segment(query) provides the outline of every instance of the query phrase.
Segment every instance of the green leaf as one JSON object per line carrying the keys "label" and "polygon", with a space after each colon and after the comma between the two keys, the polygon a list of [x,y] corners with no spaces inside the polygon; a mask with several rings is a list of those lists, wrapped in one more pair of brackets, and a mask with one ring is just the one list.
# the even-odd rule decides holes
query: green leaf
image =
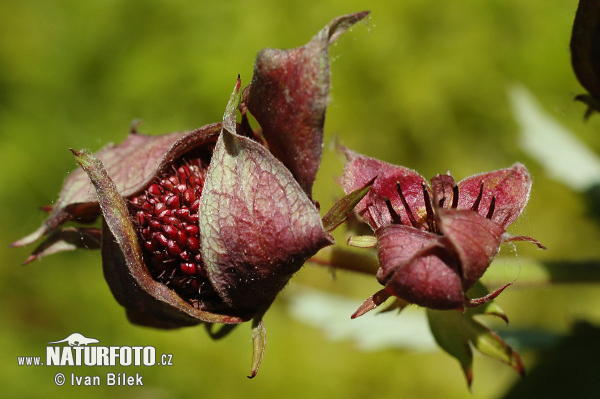
{"label": "green leaf", "polygon": [[[436,341],[441,348],[459,361],[470,387],[473,375],[472,365],[473,359],[472,347],[484,354],[509,365],[523,376],[526,372],[518,354],[494,332],[476,320],[473,316],[482,314],[498,316],[506,320],[504,312],[492,301],[477,308],[472,308],[463,313],[456,310],[442,311],[427,309],[427,315],[432,333]],[[479,294],[488,292],[480,284],[475,290]]]}
{"label": "green leaf", "polygon": [[333,230],[348,219],[349,214],[360,201],[369,191],[377,177],[375,176],[365,184],[352,192],[345,196],[333,205],[323,218],[323,225],[325,230],[329,232]]}
{"label": "green leaf", "polygon": [[577,191],[585,191],[600,184],[600,157],[585,142],[581,140],[571,131],[561,124],[546,111],[532,94],[532,93],[522,86],[517,86],[508,91],[514,115],[520,127],[520,146],[527,154],[535,159],[544,169],[545,174],[554,179]]}
{"label": "green leaf", "polygon": [[254,378],[257,374],[259,368],[263,358],[266,346],[266,330],[262,318],[262,314],[260,316],[254,319],[253,322],[252,332],[253,350],[251,370],[250,376],[247,378]]}

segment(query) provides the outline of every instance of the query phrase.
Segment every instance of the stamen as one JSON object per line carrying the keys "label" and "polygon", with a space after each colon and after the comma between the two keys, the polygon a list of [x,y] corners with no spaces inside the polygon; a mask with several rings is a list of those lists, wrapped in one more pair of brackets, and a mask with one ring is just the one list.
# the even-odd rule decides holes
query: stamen
{"label": "stamen", "polygon": [[459,190],[458,185],[455,185],[452,190],[453,190],[453,195],[451,207],[452,209],[456,209],[458,205],[459,195]]}
{"label": "stamen", "polygon": [[416,220],[402,192],[400,183],[398,181],[396,184],[397,191],[405,208],[407,214],[412,226],[417,228],[419,225],[416,221]]}
{"label": "stamen", "polygon": [[426,221],[428,226],[428,230],[433,232],[434,230],[435,232],[435,217],[434,212],[432,208],[431,201],[427,188],[427,187],[423,182],[422,184],[423,194],[425,203],[426,213]]}
{"label": "stamen", "polygon": [[496,199],[494,195],[492,198],[488,212],[486,216],[487,219],[491,219],[494,213],[495,207],[495,203]]}
{"label": "stamen", "polygon": [[484,182],[482,181],[480,186],[480,190],[478,196],[475,201],[471,208],[471,210],[478,211],[478,208],[480,204],[480,202],[482,198],[483,192]]}
{"label": "stamen", "polygon": [[401,224],[401,219],[397,212],[393,209],[391,202],[388,198],[385,198],[385,202],[392,219],[392,223],[395,224]]}

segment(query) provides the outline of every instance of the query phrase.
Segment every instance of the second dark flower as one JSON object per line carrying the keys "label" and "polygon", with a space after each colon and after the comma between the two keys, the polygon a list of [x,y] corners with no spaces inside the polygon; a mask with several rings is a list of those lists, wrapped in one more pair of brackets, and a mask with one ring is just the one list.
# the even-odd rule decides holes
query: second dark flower
{"label": "second dark flower", "polygon": [[471,176],[458,183],[449,175],[437,175],[431,181],[431,185],[415,171],[399,166],[393,165],[346,150],[348,160],[344,172],[344,191],[349,192],[377,175],[370,193],[356,206],[356,212],[375,232],[380,267],[376,277],[385,288],[367,300],[355,314],[354,318],[374,308],[392,295],[408,302],[434,309],[460,309],[485,303],[499,294],[507,285],[482,298],[468,299],[465,294],[481,277],[504,242],[523,240],[530,241],[543,248],[541,244],[529,237],[509,235],[505,230],[519,215],[526,205],[532,183],[524,166],[518,163],[509,168]]}

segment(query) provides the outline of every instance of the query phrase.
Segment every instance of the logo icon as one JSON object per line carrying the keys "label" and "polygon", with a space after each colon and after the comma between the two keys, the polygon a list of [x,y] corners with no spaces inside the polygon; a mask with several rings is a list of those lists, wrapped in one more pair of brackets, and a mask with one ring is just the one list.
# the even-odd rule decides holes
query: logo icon
{"label": "logo icon", "polygon": [[47,344],[54,344],[66,342],[71,346],[86,346],[89,344],[93,344],[100,342],[96,339],[92,338],[88,338],[79,333],[73,333],[69,335],[69,336],[62,340],[50,342]]}

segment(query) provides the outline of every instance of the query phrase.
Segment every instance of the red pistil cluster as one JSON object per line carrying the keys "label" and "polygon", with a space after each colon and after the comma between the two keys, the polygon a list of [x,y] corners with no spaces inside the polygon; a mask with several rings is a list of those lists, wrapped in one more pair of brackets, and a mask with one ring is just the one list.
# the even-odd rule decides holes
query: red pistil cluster
{"label": "red pistil cluster", "polygon": [[163,175],[147,188],[145,192],[131,199],[132,212],[141,242],[145,259],[151,273],[156,280],[170,286],[181,296],[194,304],[198,303],[199,296],[206,290],[213,291],[207,279],[199,248],[199,235],[198,210],[207,167],[201,158],[194,158],[173,166],[172,172]]}

